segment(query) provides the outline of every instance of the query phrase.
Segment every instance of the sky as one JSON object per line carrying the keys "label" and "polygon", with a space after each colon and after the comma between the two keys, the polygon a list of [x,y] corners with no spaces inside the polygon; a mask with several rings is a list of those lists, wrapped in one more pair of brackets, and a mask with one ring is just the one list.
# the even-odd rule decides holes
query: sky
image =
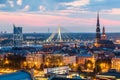
{"label": "sky", "polygon": [[98,11],[99,11],[100,17],[100,24],[101,30],[104,25],[106,29],[106,32],[120,32],[120,0],[0,0],[0,31],[4,31],[11,32],[13,31],[13,24],[17,25],[15,26],[19,26],[23,27],[23,32],[26,33],[36,32],[40,33],[43,32],[48,32],[48,27],[50,30],[50,32],[57,32],[58,25],[59,26],[60,26],[66,30],[65,32],[95,32],[96,26],[96,16]]}

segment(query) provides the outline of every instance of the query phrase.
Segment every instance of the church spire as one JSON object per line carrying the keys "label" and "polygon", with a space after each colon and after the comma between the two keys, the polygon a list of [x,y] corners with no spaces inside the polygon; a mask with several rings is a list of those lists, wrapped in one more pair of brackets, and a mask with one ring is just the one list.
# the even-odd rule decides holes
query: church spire
{"label": "church spire", "polygon": [[99,16],[99,12],[97,12],[97,27],[100,27]]}
{"label": "church spire", "polygon": [[102,40],[106,40],[107,38],[106,39],[105,27],[103,26],[101,38]]}
{"label": "church spire", "polygon": [[105,34],[105,27],[103,26],[102,34]]}
{"label": "church spire", "polygon": [[96,31],[96,41],[97,43],[100,39],[101,40],[100,26],[99,17],[99,12],[97,12],[97,18]]}

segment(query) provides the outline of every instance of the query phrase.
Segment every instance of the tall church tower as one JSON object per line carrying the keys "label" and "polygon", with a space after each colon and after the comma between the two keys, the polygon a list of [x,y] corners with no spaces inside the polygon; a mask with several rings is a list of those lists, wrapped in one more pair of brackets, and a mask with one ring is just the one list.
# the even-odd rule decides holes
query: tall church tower
{"label": "tall church tower", "polygon": [[96,42],[98,42],[101,38],[100,28],[99,15],[99,11],[97,14],[97,18],[96,31]]}
{"label": "tall church tower", "polygon": [[103,26],[101,38],[102,40],[106,40],[107,38],[106,39],[105,27]]}

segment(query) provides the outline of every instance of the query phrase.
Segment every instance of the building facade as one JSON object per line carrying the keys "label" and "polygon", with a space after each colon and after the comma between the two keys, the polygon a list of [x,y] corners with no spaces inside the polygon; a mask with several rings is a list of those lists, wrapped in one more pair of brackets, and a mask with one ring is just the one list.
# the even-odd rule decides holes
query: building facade
{"label": "building facade", "polygon": [[82,65],[86,64],[85,63],[85,61],[89,61],[88,60],[92,62],[94,65],[95,61],[94,55],[90,54],[81,54],[77,56],[77,62],[76,60],[77,64]]}
{"label": "building facade", "polygon": [[63,58],[62,54],[45,54],[44,57],[44,63],[46,67],[50,67],[61,66],[63,65]]}
{"label": "building facade", "polygon": [[43,54],[27,54],[26,58],[26,62],[25,65],[26,63],[25,67],[26,65],[29,69],[30,68],[34,67],[39,69],[41,65],[42,63],[43,65]]}
{"label": "building facade", "polygon": [[120,70],[120,57],[116,57],[112,58],[112,67],[111,65],[112,69],[117,69],[115,70],[119,72]]}
{"label": "building facade", "polygon": [[63,63],[66,65],[72,64],[76,63],[76,56],[63,56]]}

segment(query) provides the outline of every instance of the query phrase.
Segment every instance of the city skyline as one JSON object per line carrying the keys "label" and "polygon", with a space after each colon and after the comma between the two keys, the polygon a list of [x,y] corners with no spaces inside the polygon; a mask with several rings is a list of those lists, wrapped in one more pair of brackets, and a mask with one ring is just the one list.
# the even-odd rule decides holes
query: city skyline
{"label": "city skyline", "polygon": [[48,1],[42,0],[35,0],[37,1],[31,0],[32,1],[26,0],[1,0],[0,3],[0,12],[1,10],[0,17],[0,27],[1,31],[3,31],[12,32],[13,26],[13,24],[23,27],[23,32],[48,32],[48,29],[49,27],[51,32],[55,32],[58,26],[59,25],[64,28],[71,32],[95,32],[96,24],[96,16],[98,10],[100,13],[100,23],[101,29],[104,25],[107,31],[105,32],[119,32],[120,20],[119,15],[120,17],[120,11],[119,0],[109,0],[111,1],[105,0],[46,0]]}

